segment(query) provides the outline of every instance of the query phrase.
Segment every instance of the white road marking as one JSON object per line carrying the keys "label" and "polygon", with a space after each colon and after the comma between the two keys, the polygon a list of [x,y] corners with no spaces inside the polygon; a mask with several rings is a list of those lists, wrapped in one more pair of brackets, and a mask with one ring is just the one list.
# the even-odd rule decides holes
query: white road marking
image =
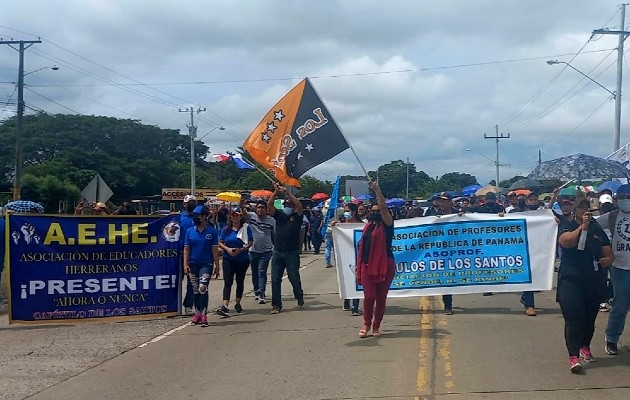
{"label": "white road marking", "polygon": [[[143,348],[152,343],[155,343],[185,328],[186,327],[191,326],[190,322],[188,322],[167,332],[154,338],[151,340],[137,346],[137,348]],[[314,264],[311,261],[299,269],[302,270],[308,267],[308,265]],[[289,277],[285,274],[282,278],[283,279]]]}

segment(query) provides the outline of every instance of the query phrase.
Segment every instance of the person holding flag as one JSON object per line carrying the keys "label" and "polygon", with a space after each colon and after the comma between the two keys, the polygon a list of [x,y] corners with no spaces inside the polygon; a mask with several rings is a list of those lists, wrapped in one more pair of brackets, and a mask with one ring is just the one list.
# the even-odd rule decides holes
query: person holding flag
{"label": "person holding flag", "polygon": [[[300,201],[284,187],[274,183],[275,189],[267,204],[269,215],[275,219],[276,227],[271,265],[272,307],[271,314],[277,314],[282,310],[281,291],[282,276],[286,270],[290,282],[293,288],[293,292],[299,308],[304,307],[304,298],[299,270],[300,266],[300,258],[299,254],[301,246],[299,237],[303,216],[303,207]],[[284,209],[280,212],[274,207],[274,202],[279,193],[284,193],[286,197],[283,203]]]}

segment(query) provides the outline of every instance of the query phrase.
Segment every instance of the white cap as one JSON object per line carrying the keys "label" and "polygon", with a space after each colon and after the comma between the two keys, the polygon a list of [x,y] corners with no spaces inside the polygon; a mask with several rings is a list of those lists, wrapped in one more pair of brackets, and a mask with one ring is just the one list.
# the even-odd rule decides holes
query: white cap
{"label": "white cap", "polygon": [[196,201],[196,197],[193,195],[187,195],[183,198],[183,202],[186,203],[192,200]]}
{"label": "white cap", "polygon": [[600,204],[605,203],[613,203],[613,199],[611,195],[607,194],[606,194],[599,196],[599,202]]}

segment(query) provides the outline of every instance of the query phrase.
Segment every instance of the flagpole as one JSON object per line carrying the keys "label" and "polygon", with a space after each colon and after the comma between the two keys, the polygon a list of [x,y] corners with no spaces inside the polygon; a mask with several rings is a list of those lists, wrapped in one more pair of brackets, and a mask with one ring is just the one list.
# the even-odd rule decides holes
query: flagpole
{"label": "flagpole", "polygon": [[[341,135],[344,139],[348,145],[358,163],[363,171],[369,182],[373,181],[372,180],[363,164],[360,160],[356,152],[350,142],[349,142],[342,129],[339,125],[335,123],[337,126]],[[321,97],[317,92],[316,88],[311,84],[310,86],[317,96],[321,102],[325,105],[325,103]],[[306,80],[310,83],[310,79],[306,76]]]}
{"label": "flagpole", "polygon": [[271,177],[262,169],[260,167],[250,160],[246,158],[241,154],[241,158],[253,166],[267,178],[270,182],[275,183],[276,183],[276,180],[275,180]]}

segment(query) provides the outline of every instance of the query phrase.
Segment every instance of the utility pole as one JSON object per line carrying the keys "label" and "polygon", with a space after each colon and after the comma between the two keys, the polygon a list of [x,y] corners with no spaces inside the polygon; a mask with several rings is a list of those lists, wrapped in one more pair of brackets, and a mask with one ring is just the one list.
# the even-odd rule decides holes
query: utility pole
{"label": "utility pole", "polygon": [[500,171],[500,166],[505,166],[510,164],[500,164],[499,157],[499,139],[510,139],[510,134],[508,133],[506,137],[503,133],[499,134],[499,130],[498,125],[495,125],[495,136],[490,136],[484,133],[484,139],[496,139],[496,157],[495,161],[496,173],[496,180],[495,185],[498,189],[499,185]]}
{"label": "utility pole", "polygon": [[24,78],[24,51],[28,48],[37,43],[41,43],[41,40],[32,40],[28,41],[20,40],[5,40],[0,38],[0,44],[6,44],[19,52],[19,63],[17,88],[18,96],[17,108],[16,131],[15,165],[13,200],[19,200],[21,196],[21,182],[22,160],[22,147],[23,125],[23,118],[25,107],[23,96]]}
{"label": "utility pole", "polygon": [[620,148],[621,109],[623,60],[624,52],[624,43],[625,39],[630,33],[629,31],[625,31],[625,12],[627,3],[625,3],[620,5],[621,9],[621,15],[620,30],[612,31],[614,30],[599,29],[593,31],[593,35],[597,34],[608,35],[618,35],[618,45],[617,50],[618,54],[617,63],[617,77],[615,97],[615,118],[613,144],[613,152]]}
{"label": "utility pole", "polygon": [[191,187],[191,195],[195,196],[196,190],[196,181],[195,158],[195,141],[197,133],[197,127],[194,123],[194,115],[195,111],[197,114],[206,111],[206,108],[198,107],[196,111],[193,107],[183,109],[179,109],[179,112],[183,112],[190,113],[190,122],[187,126],[189,131],[190,143],[190,159]]}
{"label": "utility pole", "polygon": [[539,166],[542,162],[542,156],[541,151],[539,148],[538,155],[538,164]]}
{"label": "utility pole", "polygon": [[409,159],[407,156],[406,163],[406,196],[405,200],[408,200],[409,198]]}

